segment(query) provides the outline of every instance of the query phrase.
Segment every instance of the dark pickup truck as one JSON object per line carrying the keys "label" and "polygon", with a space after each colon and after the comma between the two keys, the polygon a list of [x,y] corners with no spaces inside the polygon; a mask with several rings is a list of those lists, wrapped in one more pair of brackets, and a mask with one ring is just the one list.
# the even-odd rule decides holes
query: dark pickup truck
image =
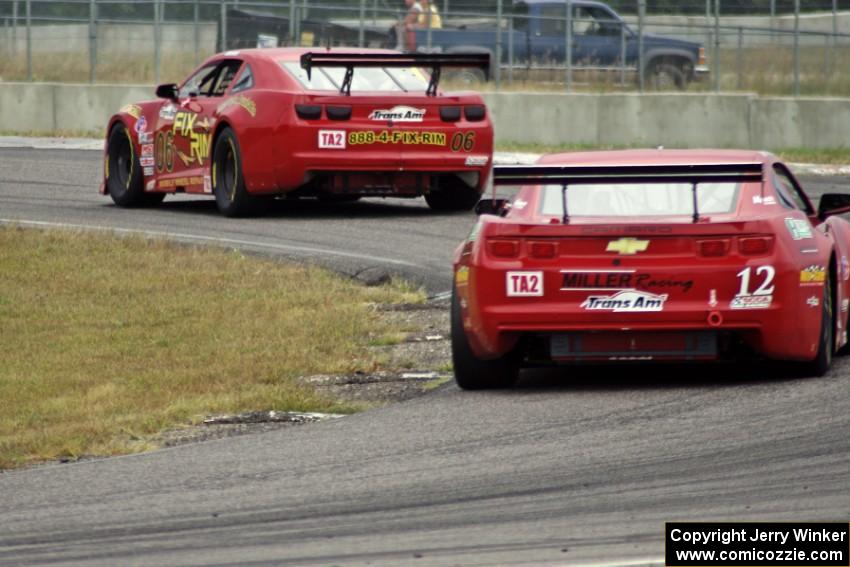
{"label": "dark pickup truck", "polygon": [[[637,31],[630,28],[614,10],[605,4],[590,0],[517,0],[506,18],[512,20],[512,30],[505,24],[497,41],[497,30],[492,23],[471,23],[456,26],[444,21],[444,27],[437,29],[417,28],[406,33],[401,44],[408,51],[457,52],[484,51],[491,53],[492,60],[508,64],[512,55],[513,63],[532,66],[563,65],[566,57],[567,33],[567,4],[571,4],[572,44],[572,63],[575,69],[628,69],[638,71],[639,37]],[[650,87],[683,89],[690,82],[707,75],[704,50],[700,43],[643,33],[643,76]],[[501,56],[496,59],[497,46]]]}

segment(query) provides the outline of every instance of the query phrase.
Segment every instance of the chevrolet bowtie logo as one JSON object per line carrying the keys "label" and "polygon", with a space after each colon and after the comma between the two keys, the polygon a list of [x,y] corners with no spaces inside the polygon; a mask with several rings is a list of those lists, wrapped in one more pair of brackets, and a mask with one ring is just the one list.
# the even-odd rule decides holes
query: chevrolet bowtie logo
{"label": "chevrolet bowtie logo", "polygon": [[606,249],[607,252],[616,252],[621,255],[632,255],[646,250],[649,244],[649,240],[639,240],[629,237],[614,240],[609,242]]}

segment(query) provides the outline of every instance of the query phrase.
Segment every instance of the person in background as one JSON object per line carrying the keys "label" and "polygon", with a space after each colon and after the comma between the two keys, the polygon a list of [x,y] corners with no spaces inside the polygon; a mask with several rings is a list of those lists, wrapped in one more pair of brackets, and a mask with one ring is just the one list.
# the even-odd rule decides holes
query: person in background
{"label": "person in background", "polygon": [[442,23],[440,15],[436,5],[430,2],[430,0],[421,0],[422,13],[418,17],[418,23],[420,27],[426,28],[430,26],[433,29],[438,29],[442,28]]}
{"label": "person in background", "polygon": [[425,14],[421,3],[417,0],[405,0],[405,5],[407,12],[404,18],[396,27],[396,34],[397,42],[396,49],[400,49],[412,50],[415,43],[415,34],[412,39],[410,36],[415,33],[414,28],[418,26],[420,18]]}

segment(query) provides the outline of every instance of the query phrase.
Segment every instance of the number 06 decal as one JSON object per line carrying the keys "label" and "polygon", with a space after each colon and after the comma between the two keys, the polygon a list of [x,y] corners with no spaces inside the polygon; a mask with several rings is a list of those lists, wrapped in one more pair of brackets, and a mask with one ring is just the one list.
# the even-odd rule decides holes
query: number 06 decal
{"label": "number 06 decal", "polygon": [[474,148],[475,142],[475,132],[456,132],[452,137],[450,147],[451,151],[456,152],[462,151],[469,152]]}
{"label": "number 06 decal", "polygon": [[768,265],[760,266],[755,269],[755,273],[757,277],[764,275],[762,283],[751,294],[750,287],[752,267],[747,267],[736,275],[741,280],[739,290],[737,295],[742,296],[754,296],[771,295],[774,290],[773,281],[775,277],[775,267]]}

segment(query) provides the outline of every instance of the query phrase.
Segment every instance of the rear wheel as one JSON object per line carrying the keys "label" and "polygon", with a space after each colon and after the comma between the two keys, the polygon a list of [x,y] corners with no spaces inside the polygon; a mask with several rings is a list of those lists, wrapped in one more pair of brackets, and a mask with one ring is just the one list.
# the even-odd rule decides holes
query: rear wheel
{"label": "rear wheel", "polygon": [[238,142],[234,133],[230,128],[225,128],[218,137],[213,150],[212,173],[213,191],[219,211],[226,216],[233,217],[245,215],[253,212],[257,201],[248,193],[245,185],[240,151]]}
{"label": "rear wheel", "polygon": [[834,331],[835,325],[832,292],[831,274],[827,277],[824,287],[823,299],[821,303],[822,309],[822,317],[818,351],[816,356],[812,361],[802,364],[801,370],[804,375],[818,377],[825,375],[831,366],[835,346]]}
{"label": "rear wheel", "polygon": [[108,192],[114,203],[121,207],[137,207],[158,204],[164,197],[165,193],[144,193],[142,170],[131,139],[129,131],[123,123],[117,123],[110,132],[107,144],[107,167],[106,184]]}
{"label": "rear wheel", "polygon": [[462,389],[473,390],[509,388],[514,385],[518,379],[519,367],[519,361],[513,352],[492,360],[484,360],[477,358],[470,348],[462,321],[461,310],[456,290],[453,288],[451,312],[451,336],[452,358],[456,383]]}

